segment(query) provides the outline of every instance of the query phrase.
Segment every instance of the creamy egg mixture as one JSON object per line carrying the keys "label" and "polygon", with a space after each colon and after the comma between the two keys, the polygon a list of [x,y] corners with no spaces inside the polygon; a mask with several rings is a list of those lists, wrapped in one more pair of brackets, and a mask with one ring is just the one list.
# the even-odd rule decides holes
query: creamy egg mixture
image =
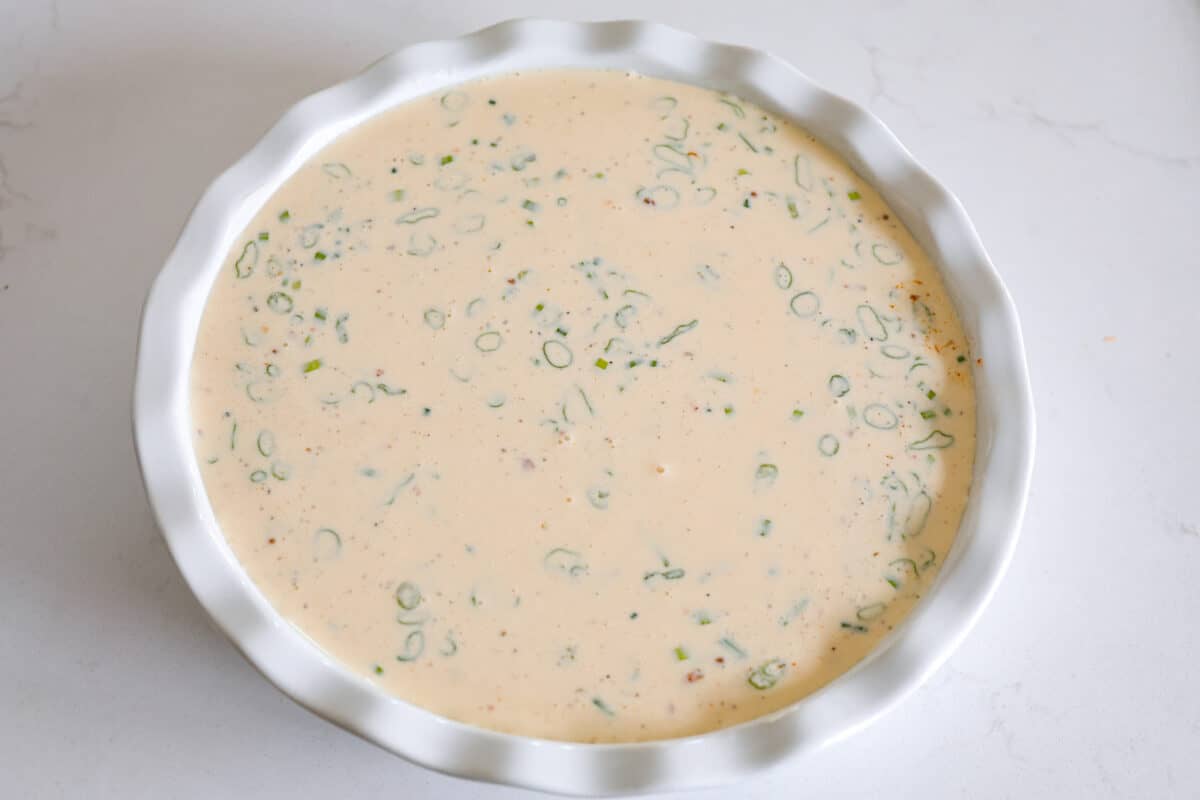
{"label": "creamy egg mixture", "polygon": [[207,301],[191,375],[195,446],[212,506],[232,550],[263,594],[319,647],[388,692],[452,719],[534,737],[607,742],[683,736],[739,723],[790,704],[847,671],[902,620],[933,579],[953,540],[969,490],[975,431],[970,352],[936,269],[875,191],[808,133],[733,95],[623,73],[550,71],[490,78],[396,107],[334,141],[276,192],[232,249]]}

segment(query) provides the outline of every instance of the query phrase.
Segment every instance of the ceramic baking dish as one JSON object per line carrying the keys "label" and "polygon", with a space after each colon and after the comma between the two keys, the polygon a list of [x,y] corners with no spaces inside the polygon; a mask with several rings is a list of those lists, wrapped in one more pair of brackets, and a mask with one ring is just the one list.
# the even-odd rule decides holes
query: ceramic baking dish
{"label": "ceramic baking dish", "polygon": [[[1034,447],[1034,417],[1022,342],[1015,308],[958,201],[919,166],[881,122],[860,107],[823,90],[782,60],[748,48],[711,43],[660,25],[641,22],[572,23],[524,19],[501,24],[461,38],[412,45],[376,62],[358,76],[297,103],[239,162],[218,178],[202,197],[148,296],[140,334],[133,413],[137,452],[150,501],[175,561],[202,605],[246,657],[275,685],[312,711],[407,759],[434,769],[470,778],[578,795],[634,793],[730,783],[843,738],[877,718],[924,680],[957,646],[986,606],[1012,555],[1026,498]],[[818,692],[771,716],[707,734],[650,743],[597,745],[544,741],[491,731],[448,720],[388,695],[328,657],[273,609],[242,570],[217,526],[192,449],[188,374],[206,296],[234,239],[264,203],[297,168],[337,136],[398,103],[482,76],[521,70],[568,67],[627,70],[735,93],[798,123],[841,154],[864,179],[878,189],[939,267],[979,362],[973,365],[978,407],[977,449],[973,487],[957,540],[934,586],[908,619],[863,662]]]}

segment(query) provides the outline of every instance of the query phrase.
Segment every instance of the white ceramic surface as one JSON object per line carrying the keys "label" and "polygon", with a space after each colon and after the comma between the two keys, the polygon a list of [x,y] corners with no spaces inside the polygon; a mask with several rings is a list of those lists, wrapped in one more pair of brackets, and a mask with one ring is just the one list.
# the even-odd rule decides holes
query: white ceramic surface
{"label": "white ceramic surface", "polygon": [[[351,80],[308,98],[290,110],[250,153],[217,180],[201,199],[146,302],[139,348],[134,403],[137,451],[151,503],[181,572],[213,619],[266,677],[306,707],[400,755],[429,767],[468,777],[572,794],[630,793],[727,783],[842,738],[879,716],[929,675],[960,642],[985,606],[1012,556],[1031,472],[1034,443],[1032,403],[1016,311],[959,203],[921,168],[882,124],[862,109],[819,88],[785,62],[747,48],[708,43],[663,26],[633,22],[584,24],[532,20],[504,23],[464,38],[413,45],[381,60]],[[541,741],[490,732],[443,719],[384,694],[329,659],[275,613],[242,572],[215,524],[191,448],[187,374],[205,297],[232,239],[291,172],[340,133],[397,103],[482,74],[550,67],[627,69],[738,93],[804,126],[841,153],[867,181],[877,187],[941,268],[980,364],[974,368],[980,417],[975,484],[958,540],[935,585],[909,620],[859,667],[816,694],[778,714],[726,730],[680,740],[631,745],[584,745]]]}

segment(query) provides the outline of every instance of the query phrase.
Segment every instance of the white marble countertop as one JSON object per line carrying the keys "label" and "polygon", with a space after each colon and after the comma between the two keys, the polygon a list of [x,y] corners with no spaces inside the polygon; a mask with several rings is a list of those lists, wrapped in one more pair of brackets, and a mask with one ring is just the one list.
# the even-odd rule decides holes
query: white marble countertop
{"label": "white marble countertop", "polygon": [[518,798],[526,793],[454,780],[411,766],[312,716],[272,689],[209,624],[176,571],[151,518],[137,475],[128,423],[136,324],[143,296],[201,190],[299,97],[343,78],[402,43],[459,34],[514,15],[654,18],[708,37],[772,49],[827,86],[869,106],[965,204],[1018,303],[1028,344],[1039,422],[1038,462],[1023,538],[1005,584],[966,644],[927,685],[878,724],[850,740],[739,788],[692,797],[1189,798],[1200,796],[1200,623],[1200,492],[1195,485],[1200,437],[1200,318],[1200,8],[1194,0],[954,2],[950,0],[839,2],[611,0],[602,6],[514,0],[344,3],[288,1],[178,4],[144,0],[0,0],[0,507],[0,794],[25,798],[383,797]]}

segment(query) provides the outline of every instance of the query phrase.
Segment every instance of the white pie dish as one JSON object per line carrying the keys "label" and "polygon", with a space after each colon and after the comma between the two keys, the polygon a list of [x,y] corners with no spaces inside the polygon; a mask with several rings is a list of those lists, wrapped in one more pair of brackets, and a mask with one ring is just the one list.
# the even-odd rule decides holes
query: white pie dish
{"label": "white pie dish", "polygon": [[[146,300],[140,336],[134,402],[134,424],[138,455],[150,501],[174,557],[197,598],[244,655],[272,682],[304,707],[420,765],[457,775],[563,793],[586,795],[659,791],[728,783],[846,736],[884,713],[946,659],[980,615],[1012,556],[1023,511],[1034,451],[1032,402],[1016,310],[959,203],[918,165],[888,130],[868,112],[821,89],[779,59],[746,48],[713,44],[662,26],[640,22],[578,23],[527,20],[505,23],[462,38],[410,46],[377,62],[359,76],[298,103],[249,153],[216,181],[202,197]],[[866,660],[822,690],[773,715],[712,733],[682,739],[623,745],[573,744],[498,733],[448,720],[388,695],[327,656],[274,610],[238,564],[215,520],[194,455],[190,433],[189,376],[196,335],[207,294],[233,240],[265,202],[294,171],[338,135],[402,101],[484,75],[552,67],[620,69],[731,91],[797,122],[842,155],[864,179],[877,188],[939,266],[979,363],[973,365],[978,407],[977,450],[973,489],[957,540],[935,584],[908,619]]]}

